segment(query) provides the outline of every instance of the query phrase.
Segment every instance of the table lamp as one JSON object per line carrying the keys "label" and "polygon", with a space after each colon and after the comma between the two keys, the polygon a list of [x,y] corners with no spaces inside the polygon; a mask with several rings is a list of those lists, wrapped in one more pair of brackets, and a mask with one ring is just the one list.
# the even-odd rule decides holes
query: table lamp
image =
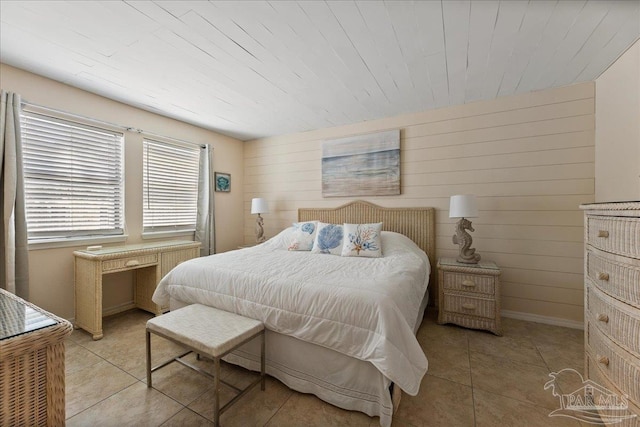
{"label": "table lamp", "polygon": [[262,198],[253,198],[251,206],[251,214],[258,214],[256,221],[255,233],[256,235],[256,243],[263,243],[266,239],[264,235],[263,222],[263,218],[259,215],[262,213],[268,213],[268,206],[266,200]]}
{"label": "table lamp", "polygon": [[471,249],[472,241],[472,236],[465,230],[475,231],[472,226],[472,222],[467,218],[474,218],[478,216],[478,210],[475,195],[455,195],[450,197],[450,203],[449,218],[460,218],[456,225],[456,233],[453,237],[453,243],[459,245],[459,254],[456,260],[461,263],[470,264],[476,264],[480,261],[481,256],[475,253],[475,249]]}

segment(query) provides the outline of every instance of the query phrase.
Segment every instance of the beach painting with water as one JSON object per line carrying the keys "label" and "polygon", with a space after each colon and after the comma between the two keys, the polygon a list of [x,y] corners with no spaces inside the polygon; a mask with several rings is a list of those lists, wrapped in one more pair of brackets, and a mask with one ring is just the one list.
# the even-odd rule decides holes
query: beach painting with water
{"label": "beach painting with water", "polygon": [[389,131],[322,141],[322,189],[323,197],[362,196],[377,196],[400,195],[400,131],[398,129]]}

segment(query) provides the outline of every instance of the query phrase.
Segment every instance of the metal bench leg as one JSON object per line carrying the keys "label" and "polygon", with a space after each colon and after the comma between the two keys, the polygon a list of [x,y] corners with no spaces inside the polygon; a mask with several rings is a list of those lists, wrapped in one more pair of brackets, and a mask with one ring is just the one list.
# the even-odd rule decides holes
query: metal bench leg
{"label": "metal bench leg", "polygon": [[151,364],[151,352],[150,333],[147,329],[146,331],[146,362],[147,384],[147,388],[151,388],[152,387]]}
{"label": "metal bench leg", "polygon": [[220,413],[219,409],[220,409],[219,403],[220,395],[220,358],[215,356],[214,361],[214,368],[215,372],[214,385],[214,391],[215,395],[214,402],[214,427],[220,427],[219,419],[220,417]]}
{"label": "metal bench leg", "polygon": [[265,352],[266,354],[265,348],[266,332],[267,331],[263,330],[261,336],[261,390],[264,391],[265,389]]}

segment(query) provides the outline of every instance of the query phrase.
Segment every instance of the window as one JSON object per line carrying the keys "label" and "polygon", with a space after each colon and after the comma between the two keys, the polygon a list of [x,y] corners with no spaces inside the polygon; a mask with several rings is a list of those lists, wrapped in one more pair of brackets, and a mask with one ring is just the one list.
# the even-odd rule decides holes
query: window
{"label": "window", "polygon": [[29,242],[52,241],[110,235],[122,235],[124,230],[123,179],[123,133],[65,119],[63,114],[54,113],[50,115],[24,109],[21,116],[21,128],[23,140],[23,153],[26,213]]}
{"label": "window", "polygon": [[143,231],[147,233],[152,232],[183,231],[194,231],[196,224],[200,147],[193,145],[182,145],[145,139],[143,145]]}

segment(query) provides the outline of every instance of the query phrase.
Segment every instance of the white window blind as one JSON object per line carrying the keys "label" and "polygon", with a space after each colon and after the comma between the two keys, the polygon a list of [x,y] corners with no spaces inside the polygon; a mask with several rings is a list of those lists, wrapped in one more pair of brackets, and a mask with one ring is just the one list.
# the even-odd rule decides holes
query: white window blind
{"label": "white window blind", "polygon": [[143,232],[184,231],[195,231],[197,211],[198,180],[200,148],[196,146],[181,145],[145,139],[143,143]]}
{"label": "white window blind", "polygon": [[21,117],[21,128],[23,140],[23,154],[27,224],[29,241],[54,240],[83,237],[123,234],[124,213],[123,196],[123,134],[113,131],[23,110]]}

